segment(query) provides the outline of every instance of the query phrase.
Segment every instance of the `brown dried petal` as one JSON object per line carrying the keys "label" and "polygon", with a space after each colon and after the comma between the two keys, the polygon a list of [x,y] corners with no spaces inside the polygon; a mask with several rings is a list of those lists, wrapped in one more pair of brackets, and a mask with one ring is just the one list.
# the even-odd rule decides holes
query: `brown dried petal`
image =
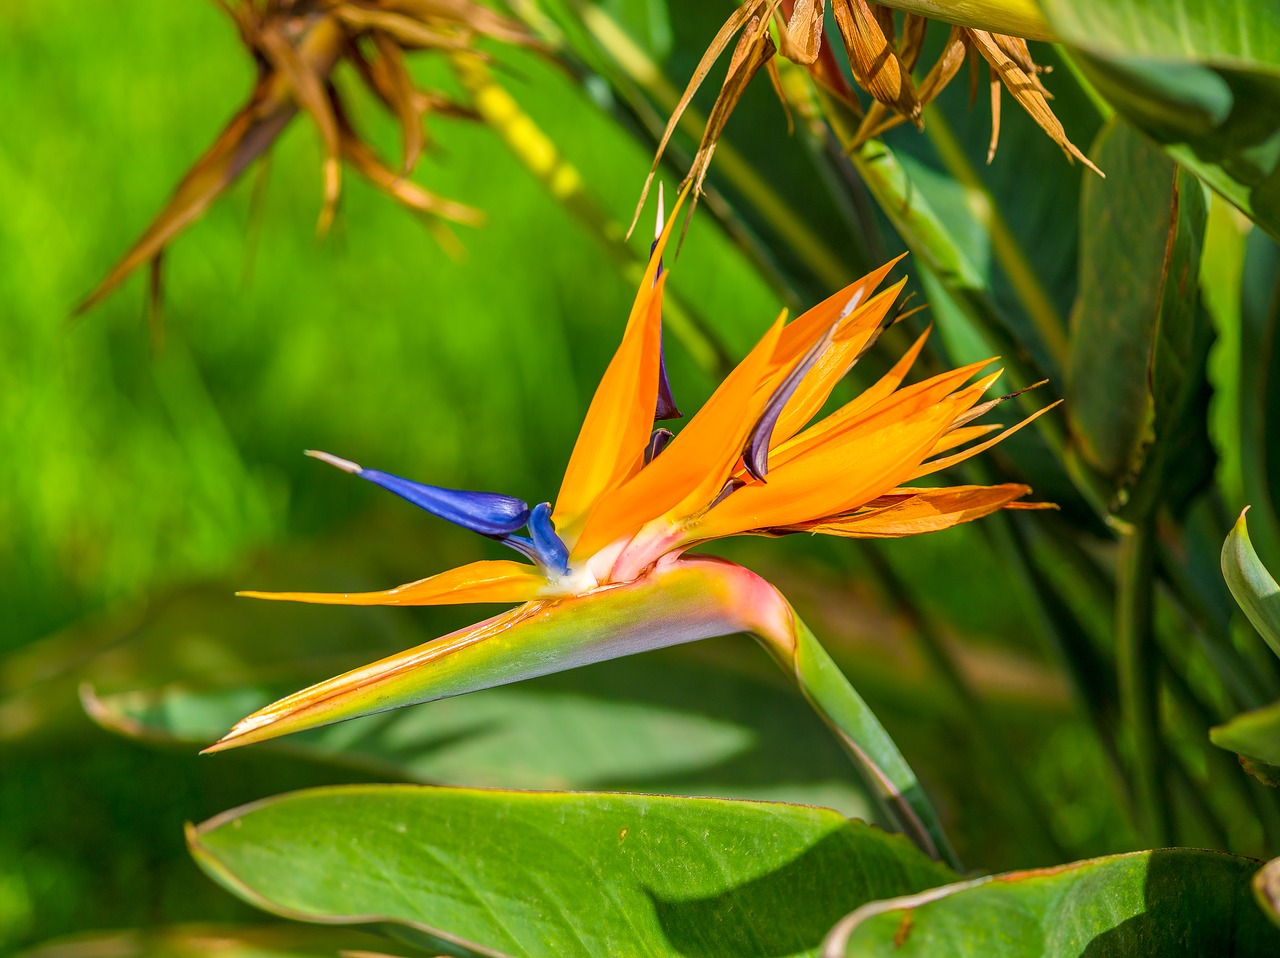
{"label": "brown dried petal", "polygon": [[834,11],[855,78],[860,85],[877,100],[896,109],[918,124],[921,107],[909,74],[895,53],[892,46],[865,0],[835,0]]}
{"label": "brown dried petal", "polygon": [[969,29],[968,33],[978,51],[997,73],[1010,93],[1046,133],[1070,155],[1101,176],[1101,171],[1069,140],[1061,123],[1051,109],[1034,81],[1011,59],[1007,56],[988,32]]}

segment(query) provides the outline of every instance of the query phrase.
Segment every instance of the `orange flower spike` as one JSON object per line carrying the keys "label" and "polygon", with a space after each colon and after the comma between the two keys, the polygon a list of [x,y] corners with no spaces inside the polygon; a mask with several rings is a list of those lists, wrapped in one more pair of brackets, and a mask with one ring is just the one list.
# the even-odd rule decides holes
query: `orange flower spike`
{"label": "orange flower spike", "polygon": [[588,558],[613,543],[618,538],[667,513],[704,507],[728,480],[756,417],[766,398],[756,389],[765,375],[783,327],[780,317],[746,358],[725,379],[705,405],[658,456],[633,479],[605,497],[592,512],[582,536],[572,550],[571,562]]}
{"label": "orange flower spike", "polygon": [[601,496],[635,474],[643,463],[642,455],[650,435],[658,393],[661,340],[662,296],[667,274],[660,275],[662,255],[688,191],[687,187],[680,195],[655,244],[634,303],[621,344],[605,372],[589,406],[564,475],[551,520],[562,538],[572,547],[592,506]]}
{"label": "orange flower spike", "polygon": [[909,488],[901,484],[984,451],[1042,414],[983,440],[992,427],[973,422],[1004,399],[981,400],[1000,372],[980,376],[986,361],[901,386],[923,345],[924,335],[876,384],[826,419],[798,433],[885,324],[902,284],[873,296],[890,267],[884,267],[785,326],[785,311],[678,434],[652,429],[655,419],[671,417],[661,362],[661,253],[675,218],[674,211],[655,247],[619,347],[588,410],[555,507],[493,492],[464,491],[410,481],[323,452],[310,455],[390,491],[440,518],[513,548],[532,563],[483,560],[387,591],[360,593],[241,593],[264,598],[359,605],[415,605],[479,602],[523,603],[496,617],[309,687],[246,717],[209,750],[218,751],[389,709],[418,704],[648,650],[741,631],[756,635],[845,742],[884,815],[929,854],[956,863],[936,814],[896,747],[778,590],[745,568],[710,556],[684,554],[692,546],[725,536],[818,533],[855,537],[893,537],[946,529],[1004,508],[1044,508],[1018,501],[1031,490],[1022,485]]}

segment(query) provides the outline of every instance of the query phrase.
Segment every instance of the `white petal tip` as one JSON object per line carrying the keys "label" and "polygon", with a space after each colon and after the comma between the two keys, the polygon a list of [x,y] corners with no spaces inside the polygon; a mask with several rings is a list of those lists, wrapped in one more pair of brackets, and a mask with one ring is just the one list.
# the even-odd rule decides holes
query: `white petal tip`
{"label": "white petal tip", "polygon": [[661,236],[665,223],[665,206],[663,185],[660,181],[658,189],[658,195],[654,237],[656,241]]}
{"label": "white petal tip", "polygon": [[304,450],[304,455],[326,463],[348,473],[358,475],[363,471],[361,466],[353,462],[322,451],[312,450]]}

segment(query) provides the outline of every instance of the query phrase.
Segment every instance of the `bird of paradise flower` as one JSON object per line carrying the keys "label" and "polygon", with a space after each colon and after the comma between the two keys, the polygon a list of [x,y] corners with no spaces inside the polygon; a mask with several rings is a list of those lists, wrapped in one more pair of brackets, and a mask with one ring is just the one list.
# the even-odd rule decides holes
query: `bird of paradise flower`
{"label": "bird of paradise flower", "polygon": [[928,332],[876,383],[827,417],[809,425],[839,381],[893,319],[904,280],[877,294],[895,259],[788,323],[779,318],[677,435],[654,422],[679,417],[667,386],[662,358],[661,313],[666,274],[660,260],[679,206],[658,237],[619,347],[597,388],[571,455],[554,507],[491,493],[450,490],[406,480],[319,451],[308,454],[380,485],[433,514],[511,546],[529,561],[482,560],[385,591],[365,593],[241,593],[260,598],[352,605],[425,605],[492,602],[521,604],[485,621],[295,693],[243,719],[208,751],[223,750],[346,719],[438,699],[656,648],[737,632],[753,633],[791,676],[853,755],[888,817],[932,855],[955,861],[929,802],[891,740],[781,594],[771,584],[739,565],[687,550],[727,536],[817,533],[855,537],[897,537],[944,529],[1007,508],[1042,506],[1019,501],[1031,490],[1025,485],[919,487],[909,483],[982,452],[1052,407],[1045,407],[1009,430],[973,422],[1002,400],[982,400],[1000,372],[981,373],[991,361],[969,365],[903,386]]}

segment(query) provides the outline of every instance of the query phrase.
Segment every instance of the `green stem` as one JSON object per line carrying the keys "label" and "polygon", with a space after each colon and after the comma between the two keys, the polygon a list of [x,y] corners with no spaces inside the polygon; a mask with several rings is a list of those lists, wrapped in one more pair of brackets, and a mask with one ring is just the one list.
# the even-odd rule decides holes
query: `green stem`
{"label": "green stem", "polygon": [[963,717],[970,727],[973,740],[999,778],[1009,784],[1011,793],[1009,806],[1038,832],[1045,849],[1057,861],[1071,857],[1058,840],[1052,826],[1053,816],[1025,775],[1022,764],[1009,746],[1002,729],[992,719],[984,703],[960,668],[942,636],[925,613],[917,607],[902,580],[875,547],[868,542],[862,552],[879,582],[889,594],[890,602],[907,616],[930,664],[960,705]]}
{"label": "green stem", "polygon": [[852,756],[871,794],[876,798],[886,818],[930,856],[959,871],[963,869],[920,782],[883,726],[805,624],[793,613],[794,634],[785,642],[774,636],[756,636],[789,675]]}
{"label": "green stem", "polygon": [[1152,620],[1154,581],[1154,552],[1150,520],[1136,523],[1130,533],[1121,538],[1117,560],[1116,641],[1122,723],[1128,730],[1128,760],[1137,824],[1157,846],[1168,844],[1172,828],[1171,811],[1163,785],[1163,745],[1160,735],[1157,662]]}
{"label": "green stem", "polygon": [[878,0],[883,6],[947,22],[991,32],[1038,40],[1051,40],[1055,38],[1052,28],[1036,0]]}

